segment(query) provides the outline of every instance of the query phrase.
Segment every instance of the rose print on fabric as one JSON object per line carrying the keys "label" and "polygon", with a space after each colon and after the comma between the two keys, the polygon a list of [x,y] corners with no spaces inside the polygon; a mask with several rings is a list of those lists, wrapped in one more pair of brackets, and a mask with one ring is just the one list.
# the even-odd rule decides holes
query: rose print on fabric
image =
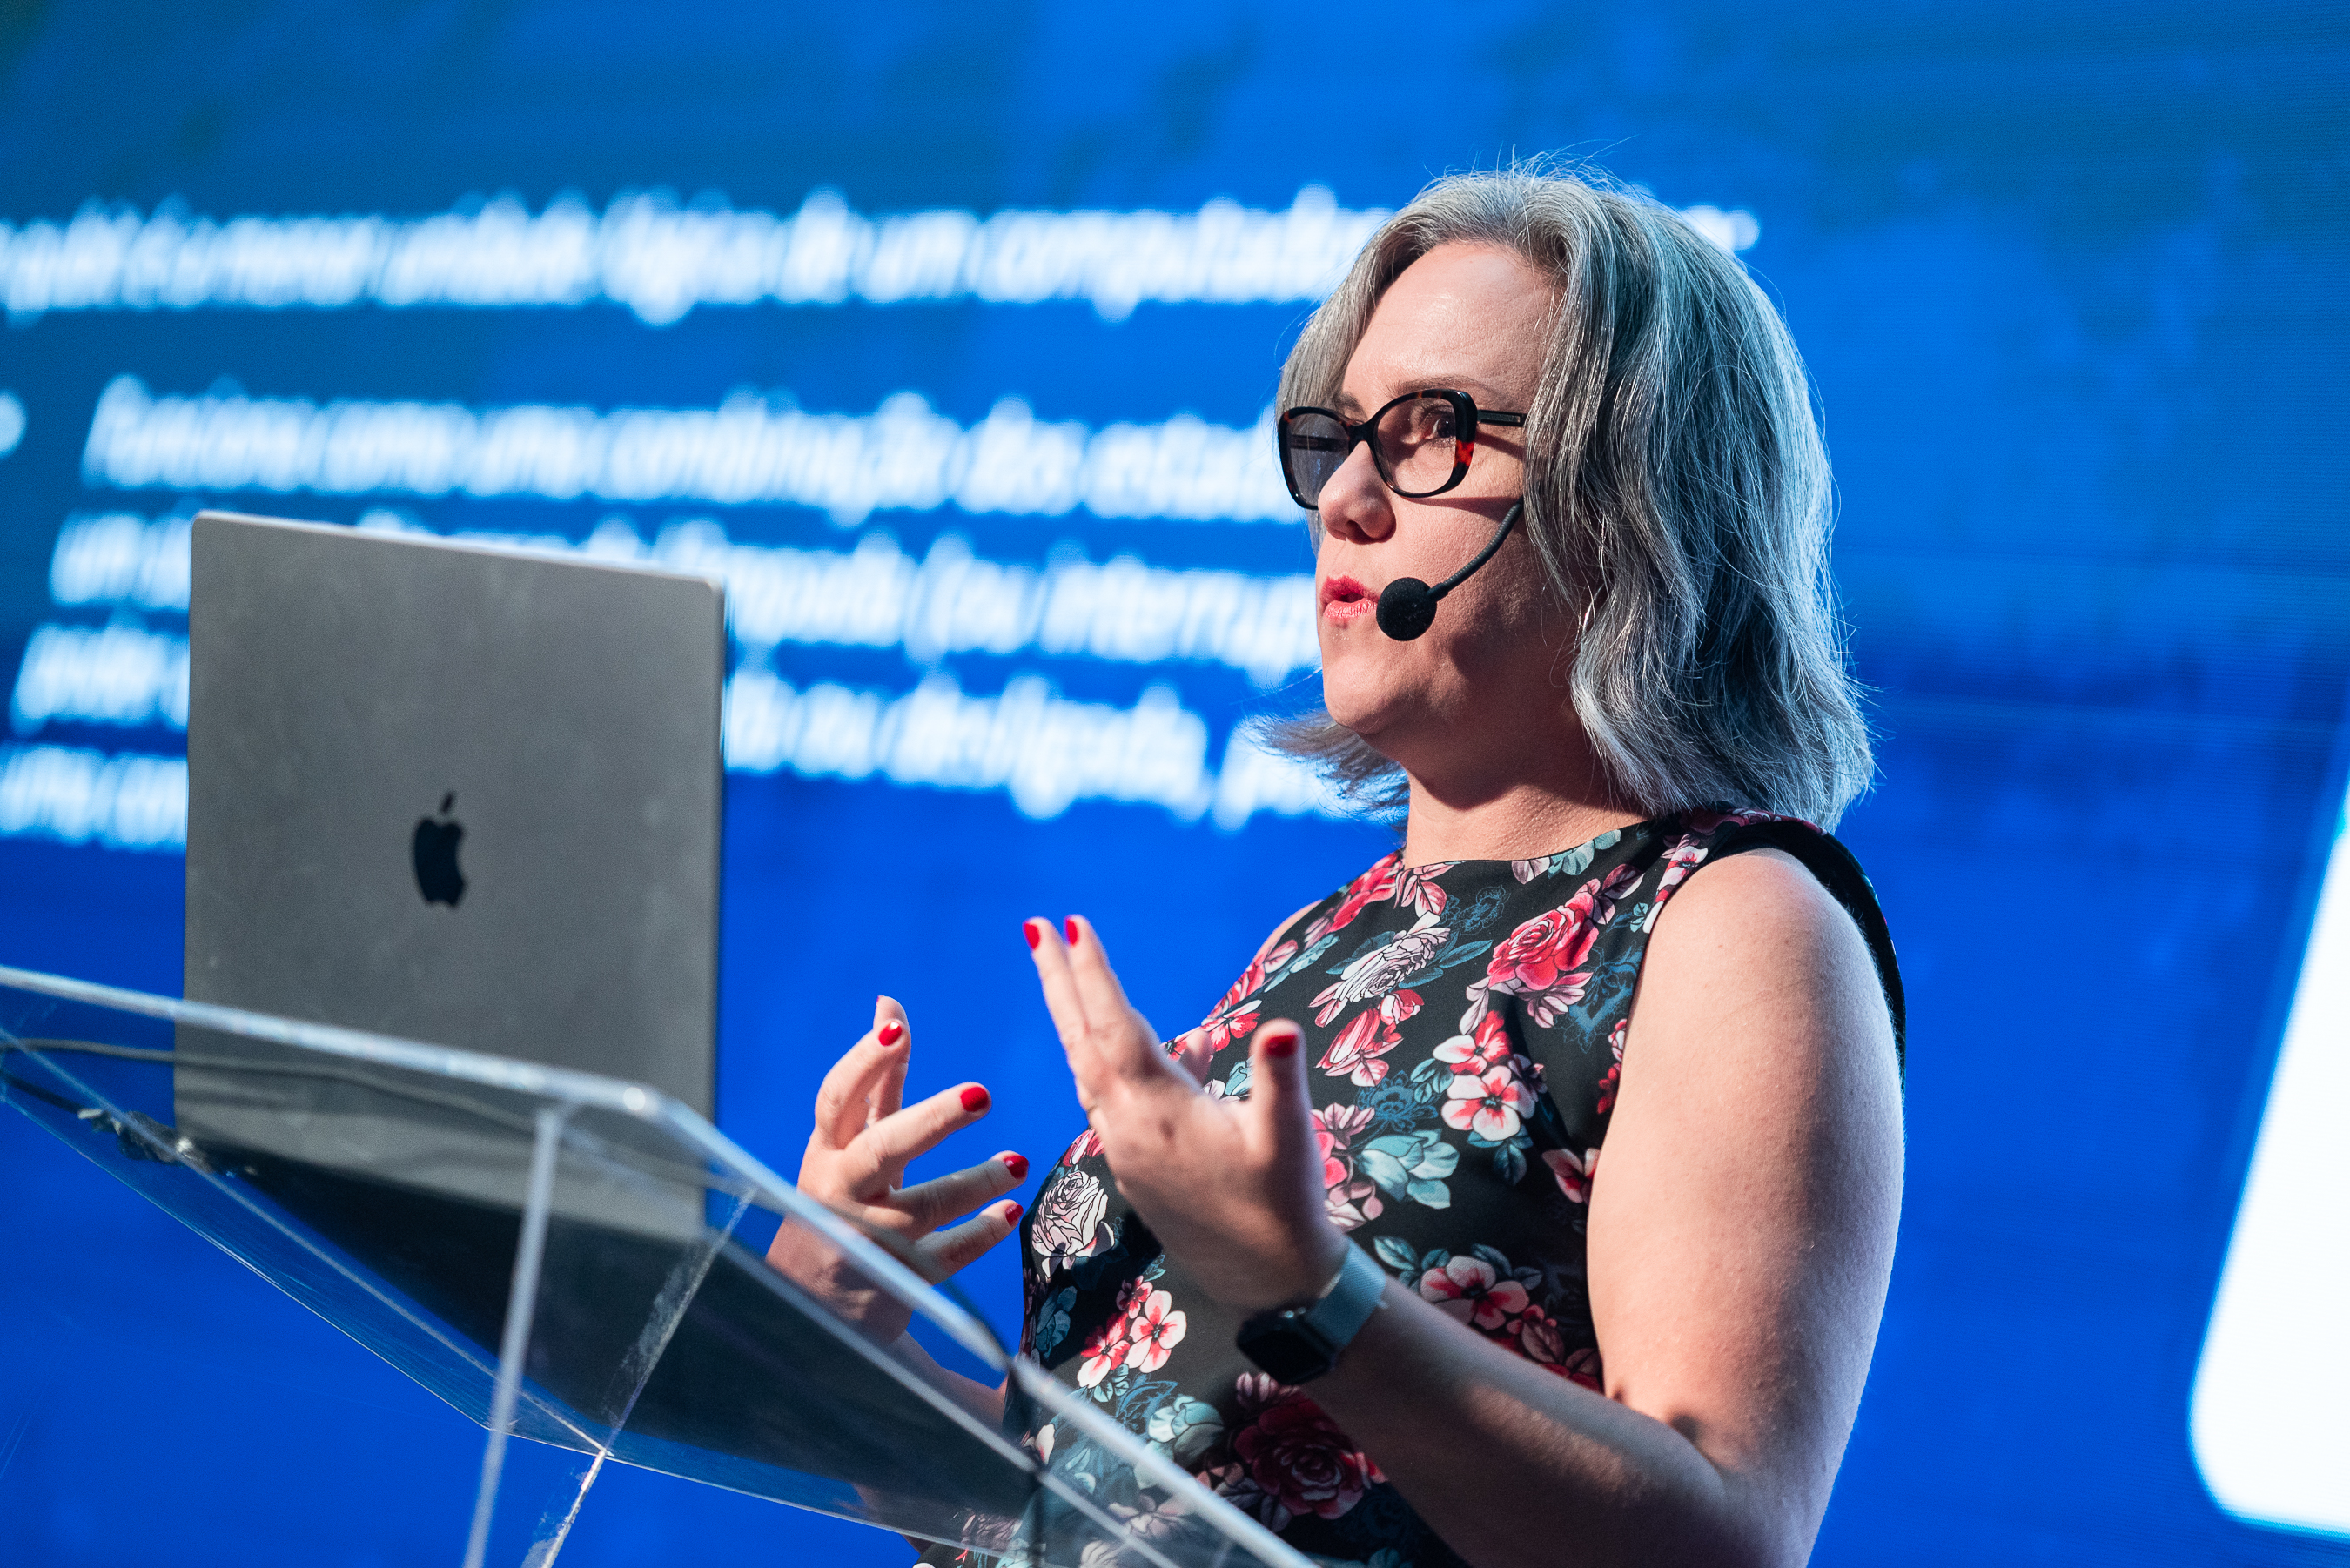
{"label": "rose print on fabric", "polygon": [[1200,1479],[1232,1503],[1255,1515],[1271,1529],[1281,1530],[1296,1518],[1338,1519],[1358,1504],[1367,1488],[1387,1479],[1320,1408],[1301,1392],[1273,1382],[1260,1374],[1243,1374],[1234,1390],[1240,1408],[1254,1417],[1233,1433],[1230,1445],[1233,1461],[1204,1472]]}
{"label": "rose print on fabric", "polygon": [[1396,1237],[1379,1237],[1373,1246],[1381,1262],[1425,1300],[1548,1371],[1569,1377],[1597,1367],[1596,1353],[1586,1361],[1576,1359],[1582,1350],[1557,1316],[1536,1296],[1551,1275],[1538,1267],[1516,1267],[1499,1248],[1481,1243],[1458,1255],[1440,1248],[1421,1254]]}
{"label": "rose print on fabric", "polygon": [[1222,1438],[1225,1423],[1214,1406],[1196,1397],[1175,1395],[1155,1405],[1145,1423],[1144,1435],[1152,1445],[1169,1453],[1178,1463],[1189,1465],[1209,1453]]}
{"label": "rose print on fabric", "polygon": [[1515,929],[1493,950],[1482,988],[1471,986],[1471,1001],[1482,1001],[1484,993],[1498,992],[1517,995],[1527,1001],[1529,1015],[1539,1024],[1549,1024],[1556,1013],[1582,998],[1584,977],[1577,971],[1587,956],[1596,935],[1587,889],[1565,904],[1547,911]]}
{"label": "rose print on fabric", "polygon": [[1449,897],[1440,881],[1459,862],[1430,863],[1417,867],[1399,867],[1395,875],[1395,883],[1391,897],[1398,905],[1412,910],[1425,920],[1441,914],[1448,906]]}
{"label": "rose print on fabric", "polygon": [[1088,1172],[1070,1167],[1059,1168],[1039,1194],[1031,1225],[1031,1247],[1038,1256],[1058,1263],[1068,1263],[1094,1256],[1108,1242],[1107,1227],[1103,1224],[1110,1196],[1103,1185]]}
{"label": "rose print on fabric", "polygon": [[1341,1026],[1317,1064],[1325,1073],[1347,1078],[1358,1087],[1374,1087],[1385,1080],[1389,1067],[1381,1059],[1401,1041],[1400,1025],[1422,1011],[1423,992],[1409,987],[1423,986],[1439,979],[1445,971],[1480,957],[1489,950],[1487,942],[1461,943],[1431,915],[1425,915],[1405,933],[1376,935],[1334,971],[1339,978],[1313,999],[1316,1023],[1327,1026],[1351,1006],[1372,1003]]}
{"label": "rose print on fabric", "polygon": [[[1534,1369],[1597,1389],[1604,1384],[1587,1296],[1586,1231],[1599,1147],[1620,1091],[1629,1012],[1656,908],[1708,861],[1736,851],[1754,814],[1666,816],[1536,860],[1406,867],[1392,854],[1323,901],[1238,978],[1186,1042],[1216,1060],[1204,1092],[1228,1101],[1249,1094],[1249,1061],[1235,1046],[1270,1017],[1300,1019],[1318,1064],[1307,1081],[1326,1213],[1403,1285]],[[1029,1350],[1121,1424],[1316,1560],[1382,1568],[1450,1561],[1447,1550],[1353,1443],[1305,1397],[1254,1372],[1232,1342],[1238,1317],[1197,1294],[1118,1198],[1097,1137],[1081,1134],[1039,1194],[1024,1253],[1024,1337]],[[1073,1429],[1046,1438],[1054,1468],[1141,1532],[1165,1527],[1159,1494]],[[1798,831],[1781,826],[1767,841],[1811,861]],[[1870,932],[1882,921],[1846,898]]]}
{"label": "rose print on fabric", "polygon": [[1485,978],[1470,988],[1471,1011],[1463,1019],[1463,1029],[1472,1027],[1496,993],[1514,995],[1523,1000],[1531,1021],[1546,1028],[1583,998],[1590,977],[1586,968],[1601,928],[1613,918],[1617,897],[1636,879],[1628,867],[1620,867],[1605,877],[1587,881],[1568,901],[1522,924],[1492,950]]}
{"label": "rose print on fabric", "polygon": [[1313,998],[1316,1023],[1326,1026],[1347,1006],[1387,997],[1430,965],[1450,946],[1451,931],[1440,926],[1426,923],[1384,945],[1370,948],[1347,964],[1338,981]]}

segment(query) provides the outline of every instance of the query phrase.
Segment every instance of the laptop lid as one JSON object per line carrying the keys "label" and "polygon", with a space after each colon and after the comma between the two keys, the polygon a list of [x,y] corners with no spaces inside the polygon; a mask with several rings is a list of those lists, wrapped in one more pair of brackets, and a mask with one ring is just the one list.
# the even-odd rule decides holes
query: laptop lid
{"label": "laptop lid", "polygon": [[[185,995],[648,1083],[706,1115],[712,1114],[724,640],[723,590],[701,576],[208,511],[192,522]],[[365,1116],[336,1124],[317,1085],[205,1083],[182,1070],[174,1113],[190,1137],[361,1170],[407,1163],[420,1185],[448,1191],[506,1191],[511,1172],[462,1170],[478,1156],[457,1146],[416,1163],[420,1126],[388,1129]]]}

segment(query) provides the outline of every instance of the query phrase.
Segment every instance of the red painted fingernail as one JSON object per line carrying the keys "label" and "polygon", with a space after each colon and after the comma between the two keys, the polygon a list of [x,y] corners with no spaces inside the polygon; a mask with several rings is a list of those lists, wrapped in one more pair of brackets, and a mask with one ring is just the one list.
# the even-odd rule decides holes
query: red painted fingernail
{"label": "red painted fingernail", "polygon": [[1007,1225],[1016,1225],[1024,1212],[1023,1206],[1015,1201],[1009,1201],[1005,1206],[1004,1219]]}
{"label": "red painted fingernail", "polygon": [[878,1042],[884,1046],[894,1044],[904,1033],[904,1027],[901,1022],[892,1019],[882,1023],[877,1032]]}
{"label": "red painted fingernail", "polygon": [[1032,919],[1023,922],[1023,931],[1032,950],[1035,950],[1040,944],[1043,934],[1040,922]]}
{"label": "red painted fingernail", "polygon": [[1008,1153],[999,1158],[1015,1180],[1024,1179],[1029,1168],[1029,1162],[1025,1156],[1016,1153]]}
{"label": "red painted fingernail", "polygon": [[990,1105],[990,1097],[986,1089],[977,1085],[964,1086],[959,1096],[962,1107],[966,1112],[974,1114],[985,1111]]}
{"label": "red painted fingernail", "polygon": [[1064,928],[1067,942],[1074,947],[1079,939],[1079,929],[1075,916],[1065,918]]}
{"label": "red painted fingernail", "polygon": [[1300,1033],[1293,1027],[1270,1031],[1263,1045],[1264,1055],[1271,1058],[1284,1059],[1295,1052],[1300,1043]]}

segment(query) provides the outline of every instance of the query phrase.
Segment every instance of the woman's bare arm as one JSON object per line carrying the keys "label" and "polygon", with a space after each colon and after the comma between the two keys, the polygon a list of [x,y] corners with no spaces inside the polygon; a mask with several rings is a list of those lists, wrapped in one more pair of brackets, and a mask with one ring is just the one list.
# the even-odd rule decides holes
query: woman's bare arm
{"label": "woman's bare arm", "polygon": [[1312,1395],[1357,1440],[1444,1538],[1479,1568],[1522,1564],[1799,1564],[1808,1556],[1856,1408],[1890,1271],[1902,1170],[1899,1096],[1889,1023],[1872,962],[1851,920],[1796,861],[1760,850],[1710,866],[1669,902],[1651,940],[1627,1041],[1621,1091],[1592,1189],[1586,1259],[1606,1397],[1541,1372],[1391,1282],[1387,1303]]}
{"label": "woman's bare arm", "polygon": [[[1809,1553],[1865,1378],[1890,1265],[1901,1170],[1898,1088],[1886,1005],[1854,923],[1798,863],[1760,850],[1705,867],[1667,906],[1648,950],[1615,1116],[1592,1189],[1587,1268],[1607,1394],[1572,1385],[1483,1338],[1399,1285],[1312,1396],[1355,1438],[1445,1540],[1479,1568],[1539,1564],[1797,1564]],[[1071,942],[1033,925],[1040,980],[1119,1186],[1173,1256],[1212,1294],[1242,1310],[1305,1298],[1329,1278],[1346,1244],[1326,1217],[1296,1025],[1269,1022],[1252,1044],[1252,1093],[1243,1102],[1211,1101],[1153,1047],[1089,926],[1073,920]]]}

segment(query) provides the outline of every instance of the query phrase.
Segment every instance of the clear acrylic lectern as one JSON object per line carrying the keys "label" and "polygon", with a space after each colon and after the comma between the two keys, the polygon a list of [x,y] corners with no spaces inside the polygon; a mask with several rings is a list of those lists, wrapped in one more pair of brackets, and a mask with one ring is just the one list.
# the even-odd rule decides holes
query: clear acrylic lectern
{"label": "clear acrylic lectern", "polygon": [[[605,1463],[633,1464],[980,1552],[1013,1568],[1196,1568],[1308,1562],[1031,1362],[1006,1353],[980,1318],[930,1285],[895,1239],[868,1235],[762,1167],[691,1110],[645,1086],[501,1058],[0,968],[0,1099],[272,1281],[486,1429],[476,1495],[452,1499],[452,1541],[470,1507],[465,1567],[552,1563]],[[788,1265],[771,1268],[753,1238],[782,1229]],[[1017,1436],[1048,1422],[1056,1439],[1041,1454]],[[971,1384],[1007,1390],[1000,1421]]]}

